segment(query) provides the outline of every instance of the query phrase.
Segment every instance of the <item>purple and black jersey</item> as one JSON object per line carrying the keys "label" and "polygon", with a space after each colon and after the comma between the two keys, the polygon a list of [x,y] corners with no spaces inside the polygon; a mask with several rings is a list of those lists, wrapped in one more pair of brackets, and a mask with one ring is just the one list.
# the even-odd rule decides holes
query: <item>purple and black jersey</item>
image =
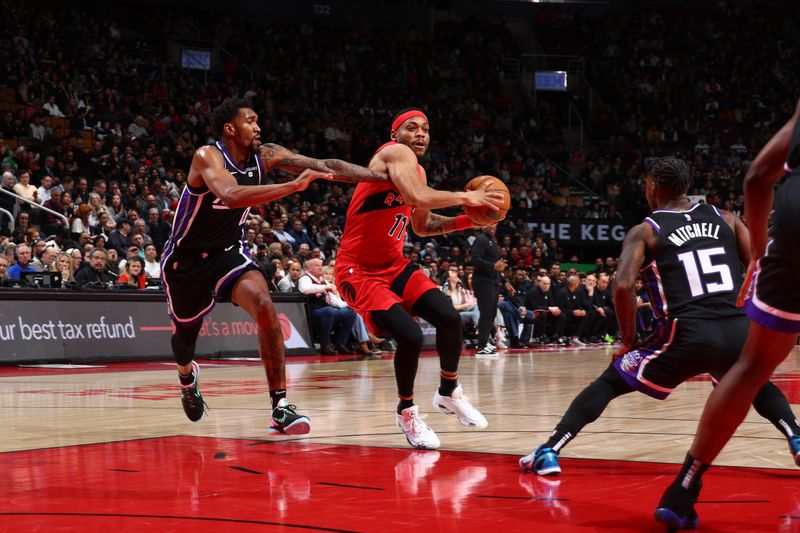
{"label": "purple and black jersey", "polygon": [[[238,243],[243,237],[244,226],[248,219],[250,208],[230,208],[224,205],[218,197],[204,185],[200,188],[194,188],[187,184],[182,193],[175,214],[171,235],[165,247],[164,256],[168,256],[175,248],[191,252],[197,251],[212,254]],[[243,168],[238,166],[221,143],[217,141],[211,145],[223,153],[226,168],[236,179],[240,185],[257,185],[262,183],[263,172],[258,154],[251,154]]]}
{"label": "purple and black jersey", "polygon": [[655,318],[718,318],[742,315],[742,310],[735,305],[742,278],[742,273],[736,236],[714,205],[696,204],[687,211],[657,210],[643,220],[652,226],[658,238],[658,248],[654,256],[646,258],[645,265],[641,270],[645,288],[650,299]]}

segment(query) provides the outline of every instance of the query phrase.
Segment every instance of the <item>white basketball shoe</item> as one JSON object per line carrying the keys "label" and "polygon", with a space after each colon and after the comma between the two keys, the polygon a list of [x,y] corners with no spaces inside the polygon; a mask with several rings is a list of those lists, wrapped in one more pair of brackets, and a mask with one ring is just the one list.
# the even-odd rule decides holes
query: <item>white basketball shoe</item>
{"label": "white basketball shoe", "polygon": [[437,449],[440,445],[440,440],[433,430],[423,421],[424,416],[418,414],[418,406],[415,405],[405,409],[399,414],[396,415],[396,422],[405,435],[407,440],[412,447],[420,449]]}
{"label": "white basketball shoe", "polygon": [[459,384],[450,396],[443,396],[436,392],[433,399],[433,404],[436,409],[445,414],[455,414],[458,420],[462,425],[479,429],[487,428],[488,423],[484,416],[472,405]]}

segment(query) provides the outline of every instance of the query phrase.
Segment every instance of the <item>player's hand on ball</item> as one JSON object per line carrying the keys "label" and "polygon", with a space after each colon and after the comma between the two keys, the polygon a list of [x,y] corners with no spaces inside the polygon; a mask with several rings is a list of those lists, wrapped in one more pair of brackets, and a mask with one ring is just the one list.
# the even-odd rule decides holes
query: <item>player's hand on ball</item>
{"label": "player's hand on ball", "polygon": [[496,190],[490,191],[488,190],[493,181],[489,180],[486,180],[477,188],[466,193],[467,198],[465,205],[475,207],[486,206],[496,211],[500,211],[505,198],[502,192]]}

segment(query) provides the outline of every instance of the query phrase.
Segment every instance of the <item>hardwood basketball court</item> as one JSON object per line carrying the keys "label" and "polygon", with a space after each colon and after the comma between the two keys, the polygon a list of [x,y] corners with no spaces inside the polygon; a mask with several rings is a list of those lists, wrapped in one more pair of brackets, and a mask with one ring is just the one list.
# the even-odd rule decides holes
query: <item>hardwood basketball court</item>
{"label": "hardwood basketball court", "polygon": [[[553,479],[518,472],[517,459],[544,441],[574,396],[607,366],[611,348],[510,350],[494,361],[463,357],[459,381],[490,422],[485,430],[464,429],[455,419],[433,411],[430,401],[438,381],[438,362],[430,353],[420,362],[415,399],[443,443],[439,451],[412,451],[394,422],[395,392],[391,356],[371,362],[346,358],[288,358],[289,400],[312,419],[311,435],[275,438],[266,436],[269,412],[266,381],[259,361],[201,361],[201,390],[211,410],[199,423],[188,422],[180,408],[174,364],[163,362],[102,364],[97,368],[0,368],[0,531],[290,531],[484,531],[493,526],[508,531],[659,531],[650,516],[666,483],[672,478],[690,443],[711,384],[705,377],[685,384],[662,403],[636,393],[615,400],[600,419],[586,428],[562,453],[562,476]],[[800,531],[800,470],[793,464],[784,439],[772,425],[752,412],[718,460],[725,467],[710,470],[698,509],[702,531]],[[774,380],[800,410],[800,360],[796,350],[779,369]]]}

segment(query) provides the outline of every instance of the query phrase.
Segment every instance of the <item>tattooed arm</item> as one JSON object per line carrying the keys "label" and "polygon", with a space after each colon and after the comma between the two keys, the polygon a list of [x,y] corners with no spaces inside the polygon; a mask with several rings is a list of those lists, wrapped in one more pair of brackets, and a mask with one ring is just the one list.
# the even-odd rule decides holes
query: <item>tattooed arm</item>
{"label": "tattooed arm", "polygon": [[421,237],[439,235],[459,231],[456,227],[456,217],[449,217],[436,214],[422,208],[416,208],[412,214],[412,225],[414,233]]}
{"label": "tattooed arm", "polygon": [[269,170],[276,168],[291,174],[299,174],[304,170],[309,169],[324,173],[333,174],[333,180],[350,183],[367,182],[385,182],[388,178],[387,174],[374,172],[367,168],[337,159],[315,159],[300,154],[296,154],[281,146],[270,143],[260,146],[260,157],[265,169]]}

